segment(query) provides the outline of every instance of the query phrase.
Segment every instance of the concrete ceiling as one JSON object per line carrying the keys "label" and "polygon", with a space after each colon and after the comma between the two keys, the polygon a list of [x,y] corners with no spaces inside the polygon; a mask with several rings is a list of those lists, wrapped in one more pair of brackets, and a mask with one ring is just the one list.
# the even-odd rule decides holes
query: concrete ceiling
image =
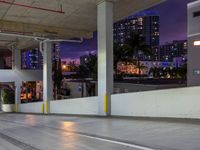
{"label": "concrete ceiling", "polygon": [[[42,10],[18,6],[10,4],[5,4],[0,0],[0,31],[17,32],[31,34],[39,36],[46,36],[52,38],[63,38],[68,39],[76,37],[92,38],[92,32],[97,29],[97,4],[103,0],[2,0],[10,3],[21,4],[36,7],[38,7],[55,10],[61,10],[60,6],[62,5],[62,11],[66,13],[59,13]],[[114,2],[114,20],[116,21],[121,19],[134,13],[139,11],[150,7],[163,1],[164,0],[108,0]],[[0,45],[1,46],[2,41]]]}

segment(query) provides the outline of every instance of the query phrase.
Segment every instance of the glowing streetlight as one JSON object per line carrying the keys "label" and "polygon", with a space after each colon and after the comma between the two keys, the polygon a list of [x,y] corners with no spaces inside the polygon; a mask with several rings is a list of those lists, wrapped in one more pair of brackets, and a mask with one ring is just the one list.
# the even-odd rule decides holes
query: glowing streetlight
{"label": "glowing streetlight", "polygon": [[64,63],[62,66],[63,71],[64,70],[68,69],[67,68],[67,67]]}

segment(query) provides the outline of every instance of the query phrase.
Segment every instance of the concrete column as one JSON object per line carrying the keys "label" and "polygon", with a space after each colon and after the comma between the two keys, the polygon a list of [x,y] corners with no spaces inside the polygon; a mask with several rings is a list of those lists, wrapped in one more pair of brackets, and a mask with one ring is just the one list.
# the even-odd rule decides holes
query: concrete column
{"label": "concrete column", "polygon": [[49,101],[53,99],[53,89],[52,72],[52,43],[48,41],[47,41],[43,43],[43,100],[44,102],[43,107],[42,109],[44,113],[49,113]]}
{"label": "concrete column", "polygon": [[20,98],[21,90],[22,81],[15,81],[15,108],[17,109],[15,109],[17,113],[19,110],[19,105],[21,102]]}
{"label": "concrete column", "polygon": [[12,49],[12,69],[19,70],[21,70],[21,53],[20,49],[17,48],[13,46]]}
{"label": "concrete column", "polygon": [[99,107],[99,115],[104,116],[110,115],[111,111],[111,95],[113,92],[113,6],[112,2],[104,1],[98,4],[98,14],[97,12],[98,17],[98,21],[97,25],[98,31],[98,87]]}
{"label": "concrete column", "polygon": [[[16,71],[19,70],[17,71],[21,70],[21,53],[20,49],[19,49],[14,46],[12,48],[12,69]],[[21,91],[21,87],[22,81],[19,80],[15,81],[15,109],[17,113],[19,110],[19,108],[18,107],[21,102],[20,97]]]}

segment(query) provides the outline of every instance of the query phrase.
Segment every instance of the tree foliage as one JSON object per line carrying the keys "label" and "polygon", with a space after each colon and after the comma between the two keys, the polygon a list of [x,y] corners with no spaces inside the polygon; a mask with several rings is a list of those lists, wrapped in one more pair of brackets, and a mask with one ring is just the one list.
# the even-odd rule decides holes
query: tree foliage
{"label": "tree foliage", "polygon": [[89,54],[87,57],[86,56],[83,64],[80,64],[78,71],[78,73],[79,77],[84,78],[92,78],[96,80],[97,78],[97,56],[96,54],[92,55],[94,54]]}
{"label": "tree foliage", "polygon": [[52,67],[53,76],[54,86],[54,95],[55,99],[58,93],[61,88],[61,84],[63,76],[62,73],[62,69],[61,60],[60,58],[57,62],[56,58],[53,62]]}
{"label": "tree foliage", "polygon": [[144,57],[151,57],[152,53],[152,49],[147,45],[145,43],[143,37],[136,33],[131,33],[131,35],[130,37],[126,39],[125,44],[121,45],[117,43],[114,43],[114,68],[116,75],[117,73],[117,64],[120,62],[130,62],[137,66],[137,67],[139,70],[139,77],[141,73],[141,69],[145,67],[143,66],[142,66],[140,62],[143,56]]}

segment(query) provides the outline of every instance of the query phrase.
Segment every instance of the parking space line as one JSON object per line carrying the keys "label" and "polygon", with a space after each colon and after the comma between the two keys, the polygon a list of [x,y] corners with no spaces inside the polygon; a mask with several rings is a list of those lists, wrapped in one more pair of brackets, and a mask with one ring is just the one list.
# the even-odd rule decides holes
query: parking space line
{"label": "parking space line", "polygon": [[87,135],[79,134],[77,135],[88,138],[97,140],[106,142],[120,145],[129,147],[134,148],[141,150],[155,150],[155,149],[150,148],[138,145],[134,144],[124,143],[126,142],[121,142],[113,140],[106,139],[98,137],[91,136]]}

